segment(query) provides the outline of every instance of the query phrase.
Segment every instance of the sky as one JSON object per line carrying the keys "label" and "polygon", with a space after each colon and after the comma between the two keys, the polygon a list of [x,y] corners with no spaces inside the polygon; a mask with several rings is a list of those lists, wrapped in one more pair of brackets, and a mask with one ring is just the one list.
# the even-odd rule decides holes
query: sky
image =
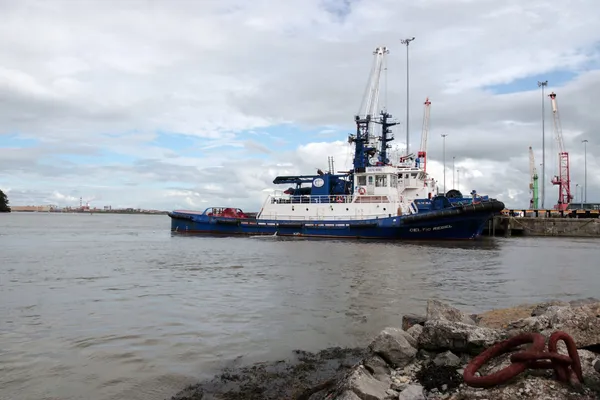
{"label": "sky", "polygon": [[[542,139],[545,143],[545,208],[551,208],[558,200],[558,189],[549,182],[557,172],[558,150],[549,98],[543,97],[537,81],[548,80],[545,94],[556,92],[565,146],[571,161],[572,191],[579,203],[587,164],[587,201],[600,203],[600,115],[595,97],[600,93],[600,3],[593,0],[550,1],[432,0],[282,0],[62,1],[0,1],[0,189],[6,192],[12,205],[38,205],[79,206],[79,198],[93,206],[202,210],[211,206],[235,206],[250,211],[258,210],[270,190],[287,188],[271,184],[276,175],[311,174],[328,166],[328,156],[334,156],[336,171],[351,165],[352,147],[347,140],[363,97],[376,46],[386,46],[390,49],[380,103],[398,120],[392,144],[402,153],[406,145],[406,48],[399,39],[416,37],[409,47],[409,110],[410,152],[417,151],[421,141],[423,103],[428,96],[432,103],[428,147],[428,169],[444,189],[444,148],[441,134],[445,134],[446,191],[455,186],[465,194],[473,190],[502,200],[508,208],[526,208],[529,204],[529,145],[534,149],[538,174],[542,180]],[[542,101],[545,107],[545,132],[542,136]],[[586,164],[582,140],[588,140]]]}

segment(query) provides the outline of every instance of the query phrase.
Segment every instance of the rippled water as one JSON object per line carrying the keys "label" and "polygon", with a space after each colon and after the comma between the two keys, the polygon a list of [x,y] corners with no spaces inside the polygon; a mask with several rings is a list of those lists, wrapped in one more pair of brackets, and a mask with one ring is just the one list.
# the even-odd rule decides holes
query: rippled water
{"label": "rippled water", "polygon": [[387,325],[399,325],[404,312],[422,312],[427,297],[438,297],[473,311],[553,298],[570,299],[598,295],[600,240],[501,238],[472,243],[412,244],[267,238],[210,238],[170,236],[168,216],[133,215],[21,214],[0,215],[0,399],[163,399],[201,377],[214,372],[223,362],[243,355],[249,360],[281,358],[296,348],[315,350],[328,346],[365,344],[369,337]]}

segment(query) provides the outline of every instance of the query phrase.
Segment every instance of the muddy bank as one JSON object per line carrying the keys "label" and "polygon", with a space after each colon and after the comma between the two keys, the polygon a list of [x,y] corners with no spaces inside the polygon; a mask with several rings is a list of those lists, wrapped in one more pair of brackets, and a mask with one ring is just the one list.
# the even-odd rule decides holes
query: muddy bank
{"label": "muddy bank", "polygon": [[339,379],[367,354],[367,350],[360,348],[341,348],[337,347],[323,350],[316,353],[295,350],[291,358],[268,363],[257,363],[252,365],[224,369],[220,375],[216,376],[210,380],[193,385],[183,390],[171,398],[171,400],[258,400],[281,399],[295,399],[307,390],[327,381]]}

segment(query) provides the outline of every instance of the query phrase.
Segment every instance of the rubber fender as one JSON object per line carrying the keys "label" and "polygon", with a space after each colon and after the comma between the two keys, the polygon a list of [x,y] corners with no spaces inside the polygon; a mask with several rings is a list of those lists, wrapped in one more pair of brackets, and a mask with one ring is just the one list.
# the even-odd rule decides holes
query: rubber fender
{"label": "rubber fender", "polygon": [[172,218],[172,219],[187,220],[192,220],[192,217],[190,216],[184,215],[180,215],[172,213],[168,213],[168,216]]}
{"label": "rubber fender", "polygon": [[429,212],[421,214],[411,215],[402,219],[406,223],[410,223],[420,221],[424,221],[456,215],[461,214],[463,211],[457,208],[449,209]]}

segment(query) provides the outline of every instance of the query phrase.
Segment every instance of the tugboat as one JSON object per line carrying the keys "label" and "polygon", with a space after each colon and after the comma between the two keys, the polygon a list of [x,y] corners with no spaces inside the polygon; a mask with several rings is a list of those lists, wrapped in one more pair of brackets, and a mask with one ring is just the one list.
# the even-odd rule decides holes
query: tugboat
{"label": "tugboat", "polygon": [[[480,237],[487,222],[492,216],[504,209],[504,204],[494,199],[484,198],[468,204],[454,204],[444,195],[428,196],[426,206],[418,207],[413,196],[404,196],[405,191],[399,167],[390,163],[387,157],[388,142],[392,140],[390,127],[397,124],[389,121],[391,115],[382,110],[377,118],[372,118],[376,110],[383,56],[388,52],[387,48],[379,47],[374,51],[375,59],[363,113],[355,116],[356,133],[349,136],[349,142],[354,144],[353,169],[335,174],[332,167],[327,173],[319,170],[316,175],[283,176],[275,177],[274,184],[296,185],[285,190],[276,191],[267,197],[257,215],[245,213],[238,208],[210,207],[202,211],[189,211],[177,210],[169,213],[172,233],[199,234],[297,236],[323,238],[387,239],[396,240],[445,240],[474,239]],[[373,134],[375,124],[382,126],[380,135]]]}

